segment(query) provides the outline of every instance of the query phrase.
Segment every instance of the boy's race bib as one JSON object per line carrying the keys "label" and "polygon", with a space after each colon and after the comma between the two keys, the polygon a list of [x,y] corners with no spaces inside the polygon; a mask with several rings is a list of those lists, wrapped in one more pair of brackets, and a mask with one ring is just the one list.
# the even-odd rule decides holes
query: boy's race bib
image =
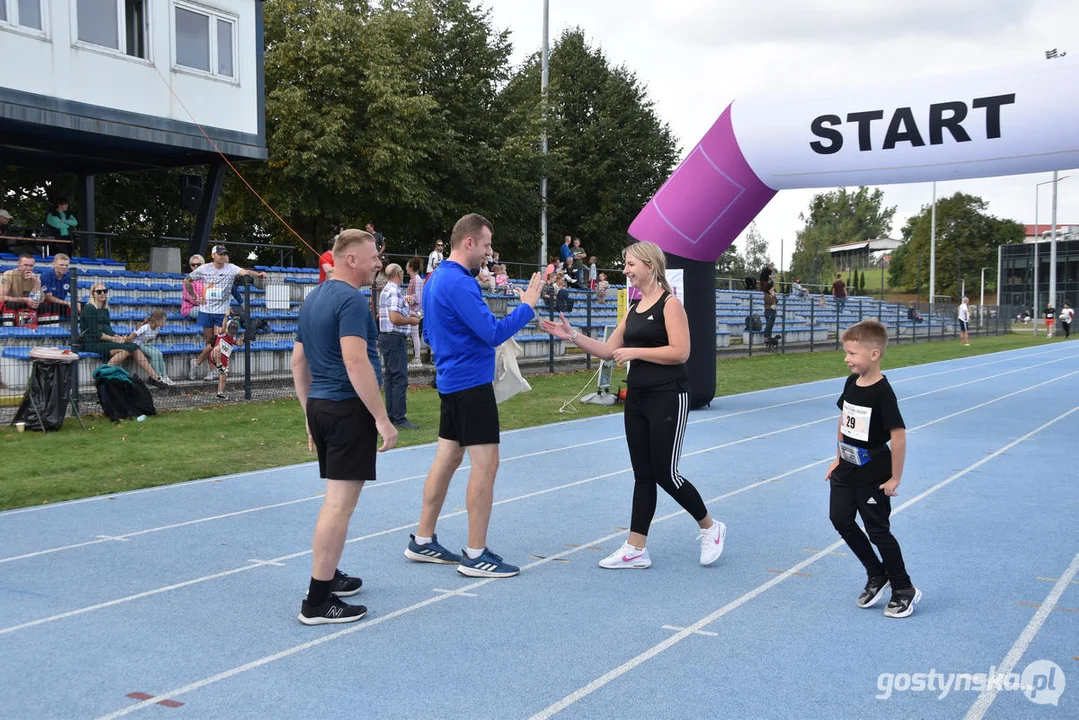
{"label": "boy's race bib", "polygon": [[844,400],[841,418],[841,431],[844,436],[865,442],[869,442],[869,427],[872,411],[870,407],[856,406]]}
{"label": "boy's race bib", "polygon": [[233,349],[233,345],[226,340],[222,339],[219,345],[220,355],[225,358],[229,358]]}

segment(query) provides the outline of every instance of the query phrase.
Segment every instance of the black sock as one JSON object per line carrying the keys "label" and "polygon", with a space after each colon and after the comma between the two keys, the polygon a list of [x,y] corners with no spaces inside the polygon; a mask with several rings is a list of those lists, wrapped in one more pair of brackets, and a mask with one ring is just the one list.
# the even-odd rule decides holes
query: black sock
{"label": "black sock", "polygon": [[308,596],[308,601],[309,605],[316,607],[324,604],[329,597],[334,580],[318,580],[312,577],[310,581]]}

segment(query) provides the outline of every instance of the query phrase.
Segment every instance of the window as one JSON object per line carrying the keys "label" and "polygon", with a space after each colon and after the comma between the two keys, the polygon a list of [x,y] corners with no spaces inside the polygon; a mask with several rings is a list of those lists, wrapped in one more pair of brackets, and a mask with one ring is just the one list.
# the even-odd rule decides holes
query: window
{"label": "window", "polygon": [[77,38],[80,42],[118,51],[130,56],[148,59],[148,24],[147,0],[76,0],[76,8]]}
{"label": "window", "polygon": [[0,22],[8,23],[18,26],[39,31],[43,30],[41,0],[0,0]]}
{"label": "window", "polygon": [[197,6],[189,6],[177,4],[175,8],[175,63],[179,66],[229,78],[235,78],[235,20]]}

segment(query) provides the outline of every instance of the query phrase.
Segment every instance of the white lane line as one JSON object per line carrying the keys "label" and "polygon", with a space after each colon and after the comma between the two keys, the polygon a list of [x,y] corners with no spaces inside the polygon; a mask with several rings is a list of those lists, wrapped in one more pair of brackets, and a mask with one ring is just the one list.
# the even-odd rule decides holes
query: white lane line
{"label": "white lane line", "polygon": [[[694,633],[694,634],[711,637],[718,637],[718,633],[709,631],[699,630]],[[662,625],[661,629],[676,631],[683,631],[686,629],[678,626],[668,625]]]}
{"label": "white lane line", "polygon": [[[0,559],[0,564],[99,544],[112,540],[124,540],[134,537],[203,523],[320,499],[324,497],[322,493],[313,496],[186,521],[115,536],[98,535],[97,539],[13,556]],[[935,394],[1025,371],[1067,360],[1068,356],[978,378],[944,388],[903,397],[904,401]],[[624,439],[624,434],[601,439],[518,455],[503,459],[500,464],[604,443]],[[835,392],[830,394],[748,409],[693,421],[689,424],[715,421],[736,416],[770,410],[813,400],[835,397]],[[423,474],[369,485],[371,490],[427,477]],[[752,440],[822,422],[826,418],[756,436]],[[684,455],[691,455],[727,447],[727,444]],[[454,473],[463,472],[470,469],[471,465],[463,465]],[[928,376],[920,376],[909,380],[922,379]]]}
{"label": "white lane line", "polygon": [[[669,638],[622,664],[532,716],[529,720],[546,720],[651,659],[727,614],[779,584],[803,569],[826,557],[845,543],[840,539],[821,551],[795,565],[771,580],[757,587],[701,619]],[[1079,410],[1076,406],[1006,445],[917,495],[893,510],[893,515],[910,507],[962,477],[987,463]]]}
{"label": "white lane line", "polygon": [[[311,550],[307,549],[255,565],[248,565],[208,575],[178,583],[11,626],[0,628],[0,636],[48,623],[141,599],[166,592],[221,578],[274,563],[279,563],[309,555]],[[507,504],[630,472],[632,468],[624,469],[497,501],[494,506]],[[975,405],[908,429],[911,432],[1026,392],[1062,379],[1057,377]],[[756,482],[717,498],[724,499],[786,477],[811,467],[829,462],[835,458],[834,454],[830,456],[787,472],[770,479]],[[415,527],[418,523],[404,525],[379,531],[347,540],[346,545],[408,530]],[[764,434],[725,443],[682,455],[687,457],[736,445],[777,434],[783,431],[773,431]],[[786,428],[788,430],[836,419],[833,414],[819,420]],[[465,509],[441,515],[437,519],[441,520],[468,514]],[[911,397],[916,397],[932,394],[932,391]]]}
{"label": "white lane line", "polygon": [[[1045,599],[997,668],[998,674],[1003,677],[1010,674],[1029,647],[1067,587],[1079,570],[1079,554],[1077,554]],[[998,694],[999,688],[991,686],[984,689],[966,713],[965,720],[981,720]]]}
{"label": "white lane line", "polygon": [[[147,488],[9,510],[0,511],[0,518],[39,511],[64,508],[85,503],[94,502],[209,483],[214,483],[268,473],[311,467],[317,464],[313,461],[181,482]],[[1024,352],[1030,348],[1022,348],[976,356],[980,358],[1001,355],[1006,357],[984,363],[975,363],[932,373],[895,380],[894,384],[965,371],[1012,361],[1026,359],[1056,352],[1069,346],[1062,344],[1035,352]],[[721,396],[715,400],[722,400],[777,392],[839,380],[842,376]],[[503,431],[502,436],[545,428],[560,427],[580,422],[600,420],[617,416],[617,413],[555,422]],[[917,368],[947,365],[953,363],[970,361],[974,358],[954,358],[935,362],[903,366],[889,371],[897,373]],[[436,442],[392,449],[389,454],[412,450],[435,447]],[[833,396],[829,394],[802,399],[794,402],[804,402]],[[405,481],[403,479],[382,483],[384,485]],[[703,419],[695,422],[703,422],[710,419]],[[406,479],[416,479],[424,475]]]}
{"label": "white lane line", "polygon": [[[464,586],[452,592],[436,596],[371,620],[346,628],[233,668],[165,693],[155,694],[153,698],[99,717],[98,720],[114,720],[152,705],[162,698],[174,698],[345,636],[365,630],[457,595],[464,595],[496,580],[487,578]],[[984,464],[1058,421],[1079,410],[1079,405],[1017,440],[1012,442],[905,503],[892,512],[898,512]],[[529,564],[521,569],[528,570],[582,551],[591,545],[598,545],[624,535],[624,529],[617,532],[595,539]],[[795,566],[750,593],[754,597],[789,577],[801,569],[826,556],[844,542],[839,540],[829,547]],[[660,645],[665,649],[700,630],[712,620],[702,620],[682,630]],[[706,502],[712,504],[747,490],[812,466],[818,462],[719,496]],[[654,525],[683,515],[684,511],[680,509],[652,521]],[[732,603],[717,612],[724,614],[738,606]],[[743,595],[744,600],[734,601],[740,605],[752,598]],[[534,718],[547,717],[551,715],[537,714]]]}

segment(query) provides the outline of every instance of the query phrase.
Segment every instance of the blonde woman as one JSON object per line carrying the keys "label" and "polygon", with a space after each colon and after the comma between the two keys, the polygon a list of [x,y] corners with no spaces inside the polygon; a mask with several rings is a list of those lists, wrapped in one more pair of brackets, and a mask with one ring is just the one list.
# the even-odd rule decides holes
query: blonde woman
{"label": "blonde woman", "polygon": [[679,474],[678,463],[689,411],[689,382],[685,364],[691,350],[687,314],[665,278],[665,260],[662,250],[652,242],[638,242],[626,248],[624,273],[629,285],[639,291],[642,299],[631,302],[628,313],[605,344],[578,332],[560,315],[561,322],[541,321],[544,330],[559,338],[573,343],[590,355],[620,363],[631,362],[626,382],[628,390],[625,403],[624,426],[635,479],[629,537],[622,547],[600,562],[601,567],[609,569],[643,569],[652,565],[646,545],[648,530],[656,509],[658,484],[691,515],[700,527],[700,564],[712,565],[722,554],[726,532],[725,524],[713,520],[694,486]]}
{"label": "blonde woman", "polygon": [[98,281],[91,286],[89,302],[83,308],[79,318],[82,346],[83,350],[99,354],[111,365],[121,365],[129,356],[133,357],[137,365],[148,373],[150,384],[159,387],[166,387],[136,343],[132,342],[135,333],[122,337],[113,330],[108,305],[108,288]]}

